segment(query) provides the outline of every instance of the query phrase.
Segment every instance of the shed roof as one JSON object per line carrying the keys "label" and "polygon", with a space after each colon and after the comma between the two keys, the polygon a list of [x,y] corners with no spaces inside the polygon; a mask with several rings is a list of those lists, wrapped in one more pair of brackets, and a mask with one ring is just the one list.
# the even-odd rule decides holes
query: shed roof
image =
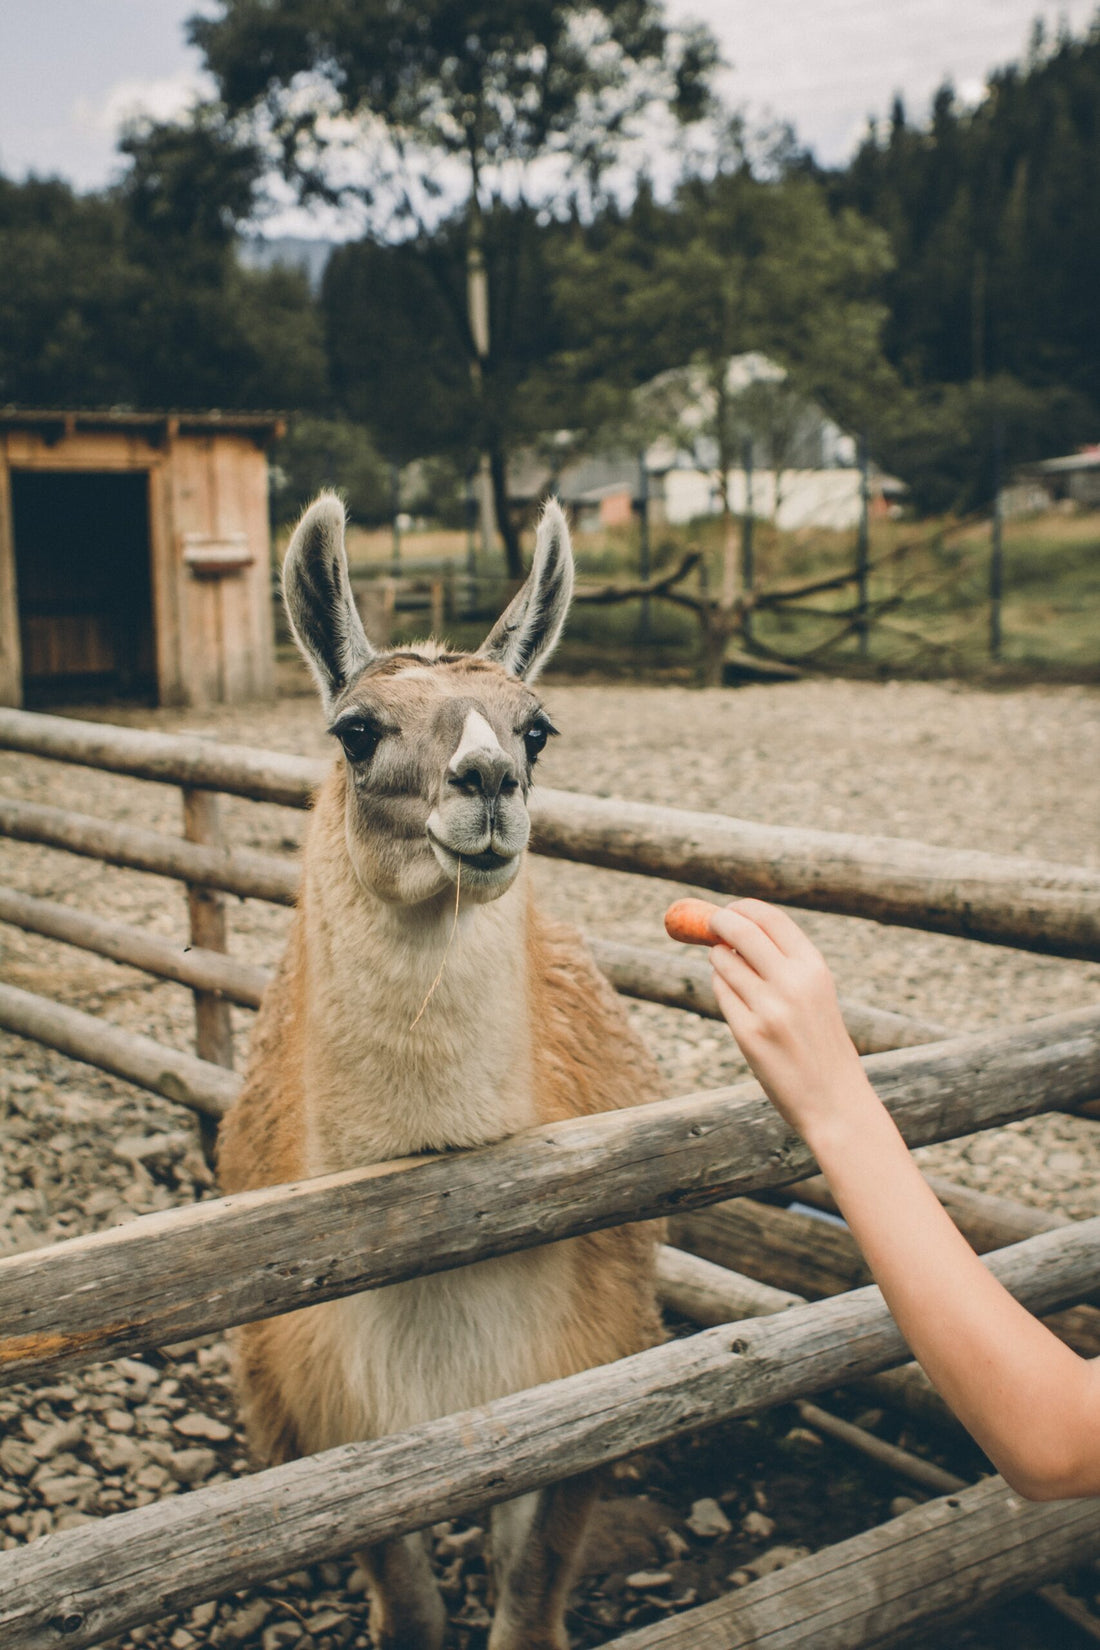
{"label": "shed roof", "polygon": [[264,445],[285,432],[285,415],[272,411],[141,411],[120,407],[75,410],[31,409],[9,405],[0,409],[0,429],[32,429],[41,433],[47,441],[55,441],[82,431],[115,431],[119,433],[144,435],[155,443],[177,434],[206,434],[225,433],[246,435]]}

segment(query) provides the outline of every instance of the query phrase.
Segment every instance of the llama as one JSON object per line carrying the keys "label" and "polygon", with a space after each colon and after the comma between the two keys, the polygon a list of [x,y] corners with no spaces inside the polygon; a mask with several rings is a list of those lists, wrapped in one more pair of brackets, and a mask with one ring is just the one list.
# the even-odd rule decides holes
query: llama
{"label": "llama", "polygon": [[[306,838],[302,887],[285,954],[257,1018],[241,1096],[221,1126],[218,1168],[230,1193],[422,1153],[482,1145],[532,1125],[649,1101],[663,1093],[655,1066],[576,932],[539,914],[524,874],[532,767],[554,729],[531,685],[558,640],[570,601],[574,567],[564,515],[553,501],[541,517],[531,575],[475,654],[452,654],[436,643],[376,653],[366,638],[350,595],[341,500],[324,493],[306,511],[289,544],[283,575],[287,613],[342,754],[318,791]],[[251,1449],[272,1464],[350,1441],[377,1437],[635,1352],[660,1338],[654,1283],[655,1227],[611,1229],[327,1303],[247,1326],[236,1337],[237,1377]],[[494,1508],[492,1541],[495,1611],[489,1650],[568,1650],[563,1615],[596,1483],[589,1475]],[[364,1551],[375,1643],[389,1650],[441,1650],[447,1617],[419,1534]]]}

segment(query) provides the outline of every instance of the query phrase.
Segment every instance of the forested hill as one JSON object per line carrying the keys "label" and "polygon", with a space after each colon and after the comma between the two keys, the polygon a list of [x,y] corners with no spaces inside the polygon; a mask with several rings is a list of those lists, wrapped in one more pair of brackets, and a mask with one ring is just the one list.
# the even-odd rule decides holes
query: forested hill
{"label": "forested hill", "polygon": [[948,86],[937,95],[928,126],[911,126],[899,101],[885,134],[868,137],[848,169],[834,178],[835,196],[888,229],[896,260],[886,287],[890,313],[884,337],[888,354],[910,382],[959,382],[1007,372],[1030,386],[1067,386],[1097,400],[1100,381],[1100,11],[1086,38],[1047,44],[1038,25],[1026,61],[996,72],[979,107],[962,109]]}

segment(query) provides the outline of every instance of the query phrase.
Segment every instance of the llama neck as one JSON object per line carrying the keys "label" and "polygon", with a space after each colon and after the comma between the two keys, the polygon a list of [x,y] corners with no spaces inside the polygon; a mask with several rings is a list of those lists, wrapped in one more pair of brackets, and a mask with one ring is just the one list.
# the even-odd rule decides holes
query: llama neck
{"label": "llama neck", "polygon": [[303,908],[306,966],[304,1069],[309,1172],[322,1173],[403,1155],[485,1143],[536,1122],[527,994],[528,889],[525,874],[496,902],[460,908],[456,923],[453,898],[405,908],[384,903],[360,886],[345,855],[337,864],[307,865]]}

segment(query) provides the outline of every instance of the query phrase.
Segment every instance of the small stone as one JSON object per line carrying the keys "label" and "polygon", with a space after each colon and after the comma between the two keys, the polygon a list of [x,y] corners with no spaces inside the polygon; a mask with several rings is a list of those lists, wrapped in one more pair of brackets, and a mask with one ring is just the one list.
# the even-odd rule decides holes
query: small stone
{"label": "small stone", "polygon": [[483,1549],[485,1540],[485,1529],[475,1525],[463,1531],[454,1532],[444,1535],[440,1540],[439,1545],[442,1552],[448,1555],[471,1556],[480,1555]]}
{"label": "small stone", "polygon": [[50,1427],[36,1439],[32,1447],[32,1454],[41,1461],[70,1449],[83,1441],[84,1429],[80,1420]]}
{"label": "small stone", "polygon": [[23,1506],[25,1499],[23,1495],[2,1489],[0,1489],[0,1516],[13,1513]]}
{"label": "small stone", "polygon": [[264,1628],[262,1636],[262,1650],[283,1650],[287,1647],[297,1644],[302,1637],[302,1627],[298,1622],[283,1620],[269,1625]]}
{"label": "small stone", "polygon": [[101,1415],[102,1423],[112,1432],[118,1434],[128,1434],[134,1432],[135,1422],[133,1415],[126,1411],[118,1409],[112,1409],[105,1412]]}
{"label": "small stone", "polygon": [[182,1627],[176,1629],[170,1636],[169,1643],[173,1650],[191,1650],[196,1641],[193,1635]]}
{"label": "small stone", "polygon": [[193,1627],[202,1632],[213,1623],[217,1615],[218,1609],[218,1602],[214,1600],[201,1605],[192,1610],[189,1618]]}
{"label": "small stone", "polygon": [[889,1512],[891,1517],[898,1517],[920,1505],[916,1499],[907,1495],[901,1495],[892,1499],[889,1505]]}
{"label": "small stone", "polygon": [[223,1642],[230,1644],[240,1644],[259,1631],[273,1608],[269,1600],[260,1598],[253,1600],[233,1615],[222,1625],[221,1634]]}
{"label": "small stone", "polygon": [[671,1584],[673,1576],[667,1571],[659,1570],[655,1571],[638,1571],[626,1576],[626,1584],[629,1589],[643,1592],[660,1590]]}
{"label": "small stone", "polygon": [[776,1527],[773,1519],[758,1511],[753,1510],[746,1514],[741,1522],[741,1529],[744,1535],[754,1540],[769,1540],[774,1533]]}
{"label": "small stone", "polygon": [[746,1586],[753,1578],[750,1572],[747,1569],[741,1568],[729,1574],[726,1579],[729,1585],[733,1588],[740,1588]]}
{"label": "small stone", "polygon": [[729,1533],[732,1528],[730,1521],[722,1510],[717,1501],[712,1498],[703,1498],[693,1503],[690,1514],[685,1522],[689,1530],[700,1539],[715,1539]]}
{"label": "small stone", "polygon": [[790,1429],[784,1438],[783,1443],[789,1446],[818,1450],[823,1447],[822,1439],[818,1434],[804,1427],[796,1427]]}
{"label": "small stone", "polygon": [[659,1532],[658,1539],[667,1558],[671,1562],[675,1562],[685,1557],[690,1551],[690,1545],[675,1529],[669,1528]]}
{"label": "small stone", "polygon": [[306,1625],[309,1632],[314,1635],[329,1632],[345,1623],[347,1617],[345,1613],[328,1607],[320,1611],[314,1615],[307,1618]]}
{"label": "small stone", "polygon": [[169,1483],[169,1475],[165,1468],[155,1463],[150,1463],[138,1470],[133,1481],[141,1488],[156,1491],[163,1489]]}
{"label": "small stone", "polygon": [[217,1456],[213,1450],[199,1447],[173,1452],[163,1464],[178,1483],[189,1486],[202,1482],[217,1469]]}
{"label": "small stone", "polygon": [[232,1437],[232,1429],[216,1418],[196,1412],[191,1412],[174,1421],[175,1430],[185,1437],[206,1439],[212,1442],[222,1442]]}
{"label": "small stone", "polygon": [[37,1465],[31,1446],[18,1439],[9,1437],[0,1442],[0,1467],[6,1476],[14,1478],[26,1478],[32,1475]]}
{"label": "small stone", "polygon": [[783,1568],[809,1555],[809,1549],[803,1546],[785,1545],[777,1545],[759,1556],[751,1565],[752,1573],[761,1578]]}
{"label": "small stone", "polygon": [[46,1506],[53,1507],[80,1500],[96,1489],[94,1481],[75,1475],[39,1478],[36,1486]]}

